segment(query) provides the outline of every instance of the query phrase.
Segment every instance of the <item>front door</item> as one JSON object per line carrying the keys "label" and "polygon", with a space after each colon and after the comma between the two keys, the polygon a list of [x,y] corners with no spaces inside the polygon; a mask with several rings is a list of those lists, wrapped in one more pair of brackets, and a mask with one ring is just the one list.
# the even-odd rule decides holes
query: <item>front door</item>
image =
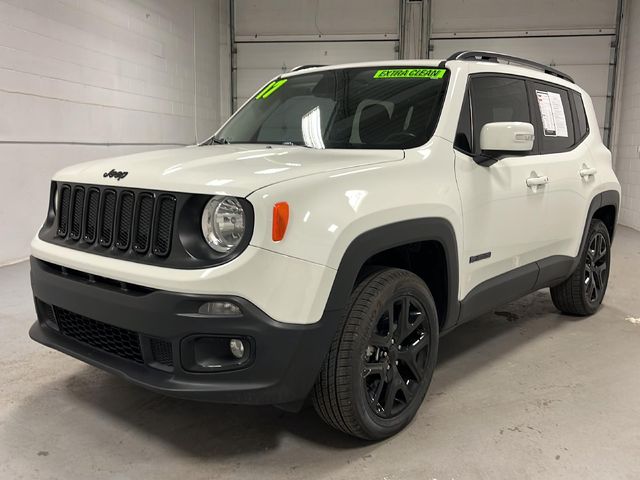
{"label": "front door", "polygon": [[494,302],[507,302],[532,289],[536,281],[538,269],[535,262],[548,255],[551,242],[547,228],[551,206],[548,199],[547,164],[539,153],[537,138],[533,151],[519,155],[504,156],[490,166],[477,164],[473,156],[480,153],[479,142],[481,126],[491,122],[510,121],[536,123],[532,114],[526,79],[505,75],[479,74],[470,77],[468,95],[463,106],[455,144],[456,149],[455,170],[462,203],[464,247],[460,294],[463,299],[476,287],[488,280],[513,271],[518,273],[503,286],[489,285],[494,291],[489,295],[502,295]]}

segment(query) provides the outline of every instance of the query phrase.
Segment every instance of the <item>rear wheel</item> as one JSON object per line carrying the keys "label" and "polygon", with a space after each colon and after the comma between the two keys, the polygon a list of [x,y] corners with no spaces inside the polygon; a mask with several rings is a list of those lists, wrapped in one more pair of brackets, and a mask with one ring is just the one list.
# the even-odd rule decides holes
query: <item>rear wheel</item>
{"label": "rear wheel", "polygon": [[557,308],[564,313],[582,316],[590,315],[596,312],[604,297],[608,283],[610,264],[610,239],[608,230],[602,220],[594,219],[590,225],[584,250],[581,254],[580,262],[574,273],[561,284],[550,289],[552,301]]}
{"label": "rear wheel", "polygon": [[400,431],[413,419],[427,391],[437,359],[438,325],[435,303],[427,286],[419,277],[405,270],[385,268],[369,276],[353,292],[349,307],[335,337],[313,393],[313,402],[317,412],[328,424],[351,435],[366,439],[375,440],[386,438]]}

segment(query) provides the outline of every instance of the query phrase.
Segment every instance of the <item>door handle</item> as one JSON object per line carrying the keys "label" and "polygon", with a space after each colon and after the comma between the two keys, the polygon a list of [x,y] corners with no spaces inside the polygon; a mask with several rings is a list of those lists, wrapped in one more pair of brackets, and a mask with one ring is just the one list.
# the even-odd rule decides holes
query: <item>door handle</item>
{"label": "door handle", "polygon": [[592,167],[588,167],[584,166],[579,172],[580,176],[584,178],[591,176],[593,176],[597,173],[597,169]]}
{"label": "door handle", "polygon": [[548,176],[533,176],[526,179],[526,185],[529,187],[535,187],[542,186],[549,183],[549,181],[550,181]]}

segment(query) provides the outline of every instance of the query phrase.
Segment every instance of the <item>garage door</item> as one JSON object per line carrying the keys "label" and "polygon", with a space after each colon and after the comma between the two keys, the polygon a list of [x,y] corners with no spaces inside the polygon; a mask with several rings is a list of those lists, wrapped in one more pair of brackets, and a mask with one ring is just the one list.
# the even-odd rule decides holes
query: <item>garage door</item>
{"label": "garage door", "polygon": [[576,82],[589,93],[593,100],[595,110],[597,115],[601,133],[605,124],[605,117],[609,70],[610,46],[613,36],[586,36],[551,38],[520,38],[470,39],[432,39],[432,58],[445,58],[456,51],[465,50],[485,50],[511,54],[551,66],[573,77]]}
{"label": "garage door", "polygon": [[235,68],[234,73],[235,79],[234,106],[241,105],[263,84],[275,76],[302,64],[329,64],[392,59],[398,58],[399,0],[296,0],[274,0],[264,1],[236,0],[234,12]]}
{"label": "garage door", "polygon": [[434,58],[445,58],[456,51],[465,50],[484,50],[500,52],[522,57],[556,68],[568,74],[592,96],[601,132],[605,135],[607,105],[610,98],[612,43],[615,37],[616,1],[574,0],[567,2],[544,0],[495,0],[488,2],[461,0],[432,0],[432,27],[429,57]]}

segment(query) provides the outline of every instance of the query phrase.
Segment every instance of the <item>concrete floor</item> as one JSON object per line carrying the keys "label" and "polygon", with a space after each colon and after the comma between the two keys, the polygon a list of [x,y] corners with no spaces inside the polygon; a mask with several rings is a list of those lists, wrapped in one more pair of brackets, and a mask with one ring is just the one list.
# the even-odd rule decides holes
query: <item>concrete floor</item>
{"label": "concrete floor", "polygon": [[562,316],[551,305],[548,291],[540,291],[463,326],[443,339],[439,364],[427,399],[411,426],[391,440],[376,444],[363,443],[328,429],[310,408],[295,416],[274,409],[202,404],[172,399],[149,392],[30,341],[26,331],[34,319],[26,263],[0,269],[0,479],[61,479],[234,478],[253,479],[325,478],[346,479],[545,479],[549,478],[640,479],[640,324],[629,320],[640,316],[640,233],[620,227],[615,241],[612,277],[604,306],[591,318],[579,319]]}

